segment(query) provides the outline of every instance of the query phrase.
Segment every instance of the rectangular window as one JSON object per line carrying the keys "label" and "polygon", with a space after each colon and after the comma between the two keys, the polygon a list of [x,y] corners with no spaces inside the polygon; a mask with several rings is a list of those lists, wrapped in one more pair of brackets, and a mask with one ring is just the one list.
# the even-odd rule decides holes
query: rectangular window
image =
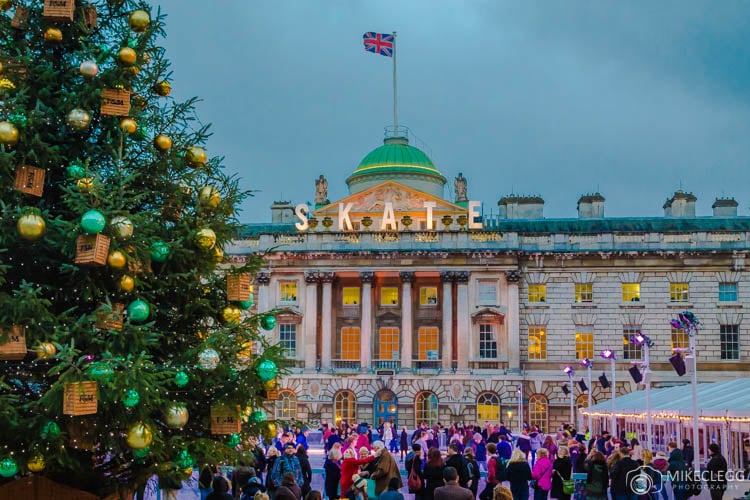
{"label": "rectangular window", "polygon": [[631,342],[631,338],[637,334],[641,333],[641,329],[640,326],[625,326],[623,329],[623,359],[630,360],[640,360],[642,357],[641,347]]}
{"label": "rectangular window", "polygon": [[677,283],[670,283],[670,302],[688,302],[689,293],[689,287],[688,283],[679,282]]}
{"label": "rectangular window", "polygon": [[574,285],[575,289],[575,303],[588,303],[593,302],[593,284],[589,283],[577,283]]}
{"label": "rectangular window", "polygon": [[280,302],[285,303],[293,303],[297,302],[297,281],[279,281],[279,298]]}
{"label": "rectangular window", "polygon": [[495,325],[490,323],[480,323],[479,328],[479,355],[480,359],[497,359],[497,342],[496,338]]}
{"label": "rectangular window", "polygon": [[738,287],[737,283],[719,283],[719,302],[737,302],[738,298]]}
{"label": "rectangular window", "polygon": [[438,291],[437,287],[420,287],[420,305],[437,305],[438,301]]}
{"label": "rectangular window", "polygon": [[689,348],[689,337],[688,333],[681,329],[671,328],[671,347],[673,351],[676,349],[684,349]]}
{"label": "rectangular window", "polygon": [[478,285],[478,305],[484,305],[493,306],[497,304],[497,287],[495,281],[480,281]]}
{"label": "rectangular window", "polygon": [[740,360],[739,352],[740,354],[739,341],[739,325],[720,325],[720,351],[721,359],[730,360]]}
{"label": "rectangular window", "polygon": [[439,358],[439,331],[437,327],[420,327],[418,330],[418,352],[419,360],[437,361]]}
{"label": "rectangular window", "polygon": [[640,302],[640,283],[622,283],[622,302]]}
{"label": "rectangular window", "polygon": [[546,327],[540,327],[530,326],[528,330],[528,354],[529,360],[546,360],[547,355],[546,348]]}
{"label": "rectangular window", "polygon": [[398,305],[399,297],[399,291],[398,287],[382,287],[381,290],[381,306],[391,306]]}
{"label": "rectangular window", "polygon": [[381,327],[379,330],[379,337],[377,359],[386,361],[399,360],[399,327]]}
{"label": "rectangular window", "polygon": [[343,306],[354,306],[360,303],[360,287],[343,287]]}
{"label": "rectangular window", "polygon": [[585,358],[593,359],[594,351],[594,336],[593,327],[583,326],[577,326],[575,335],[576,345],[576,359],[581,360]]}
{"label": "rectangular window", "polygon": [[546,285],[542,284],[528,284],[528,303],[542,303],[546,302]]}
{"label": "rectangular window", "polygon": [[279,341],[280,347],[284,349],[285,355],[287,357],[293,358],[297,356],[296,346],[297,344],[297,325],[293,323],[279,323]]}
{"label": "rectangular window", "polygon": [[340,359],[343,360],[355,361],[360,359],[360,327],[341,327],[340,350]]}

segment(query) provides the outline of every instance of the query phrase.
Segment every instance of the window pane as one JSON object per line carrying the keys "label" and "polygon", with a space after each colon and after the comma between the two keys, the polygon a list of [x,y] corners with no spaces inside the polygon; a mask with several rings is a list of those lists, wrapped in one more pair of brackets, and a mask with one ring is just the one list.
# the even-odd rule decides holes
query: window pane
{"label": "window pane", "polygon": [[340,359],[345,360],[350,360],[352,361],[360,359],[360,327],[341,327],[340,355]]}
{"label": "window pane", "polygon": [[546,360],[546,329],[543,327],[529,327],[528,340],[529,360]]}
{"label": "window pane", "polygon": [[732,360],[739,360],[739,325],[720,325],[720,347],[721,359]]}
{"label": "window pane", "polygon": [[439,360],[439,331],[437,327],[420,327],[418,330],[418,352],[419,360]]}
{"label": "window pane", "polygon": [[576,344],[576,359],[581,360],[585,358],[593,359],[594,349],[594,335],[593,328],[589,327],[582,327],[578,326],[575,336]]}
{"label": "window pane", "polygon": [[631,338],[637,334],[641,333],[641,329],[640,326],[627,326],[623,328],[623,353],[624,351],[623,359],[629,359],[638,360],[642,358],[641,347],[631,342]]}
{"label": "window pane", "polygon": [[622,302],[636,302],[640,301],[640,283],[622,283]]}
{"label": "window pane", "polygon": [[670,283],[670,302],[688,302],[688,295],[689,287],[688,283]]}
{"label": "window pane", "polygon": [[381,327],[379,330],[379,336],[377,359],[382,360],[399,360],[399,327]]}
{"label": "window pane", "polygon": [[479,344],[479,357],[482,359],[497,359],[497,344],[494,324],[479,324],[479,331],[480,335]]}
{"label": "window pane", "polygon": [[360,287],[343,287],[343,305],[358,305],[360,301]]}
{"label": "window pane", "polygon": [[529,399],[529,422],[530,426],[537,426],[543,430],[547,430],[547,413],[548,403],[545,396],[538,394],[534,394]]}
{"label": "window pane", "polygon": [[738,299],[738,290],[737,283],[719,283],[719,302],[736,302]]}
{"label": "window pane", "polygon": [[497,304],[497,292],[496,283],[492,281],[480,281],[478,289],[478,303],[481,305],[493,305],[493,306]]}
{"label": "window pane", "polygon": [[288,303],[297,301],[297,281],[279,281],[280,293],[280,302]]}
{"label": "window pane", "polygon": [[546,302],[546,285],[542,284],[529,284],[528,289],[528,301],[531,303]]}
{"label": "window pane", "polygon": [[585,303],[593,301],[593,284],[589,283],[575,283],[575,303]]}
{"label": "window pane", "polygon": [[398,287],[382,287],[381,290],[381,305],[385,306],[392,305],[398,305],[399,295],[399,291]]}
{"label": "window pane", "polygon": [[356,399],[355,395],[349,391],[343,391],[336,394],[334,401],[335,417],[336,425],[339,425],[342,421],[346,421],[350,424],[354,424],[356,421],[356,413],[355,409]]}
{"label": "window pane", "polygon": [[285,351],[285,356],[293,358],[297,356],[296,349],[296,324],[281,323],[279,326],[279,341],[280,345]]}
{"label": "window pane", "polygon": [[416,395],[415,406],[415,417],[418,425],[424,422],[430,427],[438,422],[438,400],[436,395],[432,393],[423,392]]}
{"label": "window pane", "polygon": [[420,287],[420,305],[437,305],[438,302],[437,287]]}
{"label": "window pane", "polygon": [[477,399],[477,418],[479,422],[486,421],[495,422],[499,421],[500,409],[499,397],[495,394],[491,393],[482,393]]}
{"label": "window pane", "polygon": [[283,420],[291,420],[296,419],[297,407],[297,402],[296,395],[290,391],[281,391],[278,396],[278,399],[275,403],[276,411],[276,418]]}
{"label": "window pane", "polygon": [[681,329],[671,328],[671,346],[672,350],[689,348],[689,337],[688,333]]}

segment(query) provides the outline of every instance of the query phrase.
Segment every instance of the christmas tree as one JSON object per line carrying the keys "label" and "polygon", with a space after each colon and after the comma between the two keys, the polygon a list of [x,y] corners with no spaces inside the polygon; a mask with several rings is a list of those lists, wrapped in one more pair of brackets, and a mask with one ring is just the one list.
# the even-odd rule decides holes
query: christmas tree
{"label": "christmas tree", "polygon": [[205,150],[209,131],[195,116],[195,99],[177,103],[170,95],[169,65],[157,41],[164,36],[164,16],[139,0],[0,0],[0,180],[2,184],[0,253],[0,480],[9,481],[23,474],[39,474],[102,494],[120,489],[140,489],[156,473],[162,482],[179,485],[194,465],[241,459],[243,435],[274,432],[262,409],[269,383],[273,385],[281,360],[279,348],[267,344],[260,329],[273,329],[273,314],[252,314],[251,279],[259,264],[257,259],[238,269],[222,265],[222,247],[238,235],[235,207],[250,193],[240,191],[237,179],[223,172],[220,158],[210,158]]}

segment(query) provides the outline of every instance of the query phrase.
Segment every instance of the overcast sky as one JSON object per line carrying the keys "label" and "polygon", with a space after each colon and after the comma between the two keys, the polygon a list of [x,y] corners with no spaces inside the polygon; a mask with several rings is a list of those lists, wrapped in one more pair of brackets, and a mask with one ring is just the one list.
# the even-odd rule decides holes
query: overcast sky
{"label": "overcast sky", "polygon": [[424,149],[447,179],[446,198],[453,198],[453,178],[461,171],[468,180],[469,198],[483,201],[485,213],[497,212],[497,200],[505,194],[539,194],[546,200],[545,217],[575,217],[578,196],[599,190],[606,198],[606,216],[662,216],[662,202],[680,186],[698,196],[697,215],[710,215],[712,201],[719,195],[737,198],[741,216],[750,214],[750,6],[747,1],[636,0],[620,1],[381,0],[377,2],[295,0],[151,0],[167,14],[167,38],[163,42],[174,73],[173,94],[177,99],[200,96],[199,117],[214,126],[208,153],[225,156],[227,169],[242,176],[241,187],[258,191],[244,204],[240,219],[246,222],[269,222],[271,201],[313,202],[317,176],[327,176],[331,201],[348,195],[345,179],[369,151],[382,144],[383,127],[392,123],[392,59],[363,51],[362,33],[398,31],[399,122],[411,129],[412,144]]}

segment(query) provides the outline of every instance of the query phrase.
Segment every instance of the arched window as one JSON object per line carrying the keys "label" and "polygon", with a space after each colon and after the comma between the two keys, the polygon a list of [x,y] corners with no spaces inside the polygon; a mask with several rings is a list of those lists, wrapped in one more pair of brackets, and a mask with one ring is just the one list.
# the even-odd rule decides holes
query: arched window
{"label": "arched window", "polygon": [[425,422],[428,426],[432,426],[438,422],[438,398],[433,392],[420,392],[415,399],[415,417],[417,425]]}
{"label": "arched window", "polygon": [[477,399],[477,417],[479,425],[482,425],[482,422],[486,421],[493,422],[499,422],[500,418],[500,400],[496,393],[486,392],[479,395]]}
{"label": "arched window", "polygon": [[529,399],[528,407],[529,409],[529,416],[528,421],[531,426],[536,425],[543,431],[547,431],[548,405],[548,400],[543,394],[534,394]]}
{"label": "arched window", "polygon": [[[576,402],[576,408],[587,408],[588,406],[588,394],[581,394],[577,397]],[[592,403],[596,405],[596,400],[592,397]]]}
{"label": "arched window", "polygon": [[296,419],[297,409],[297,398],[295,393],[290,390],[283,390],[278,393],[278,398],[275,403],[276,415],[276,419],[283,420],[292,420]]}
{"label": "arched window", "polygon": [[346,390],[337,393],[334,398],[334,416],[336,425],[340,424],[343,420],[351,424],[356,424],[356,397],[353,392]]}

